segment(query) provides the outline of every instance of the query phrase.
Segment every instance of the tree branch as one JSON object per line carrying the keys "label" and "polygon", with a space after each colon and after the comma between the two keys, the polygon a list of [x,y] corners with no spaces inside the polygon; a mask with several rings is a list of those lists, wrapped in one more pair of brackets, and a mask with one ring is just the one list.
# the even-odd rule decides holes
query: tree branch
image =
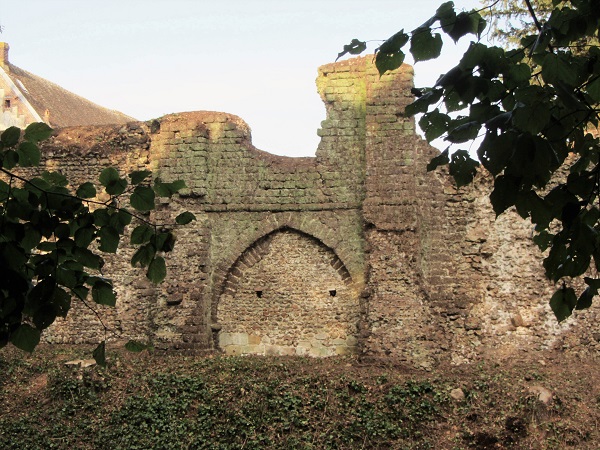
{"label": "tree branch", "polygon": [[29,180],[1,167],[0,168],[0,172],[4,173],[12,179],[16,179],[35,188],[47,196],[50,194],[62,197],[74,199],[90,204],[101,206],[103,206],[114,211],[123,212],[127,214],[141,222],[153,227],[170,227],[177,224],[156,224],[145,219],[139,215],[131,212],[127,209],[112,205],[111,202],[120,196],[111,196],[111,198],[105,202],[101,202],[89,199],[79,197],[76,195],[57,192],[49,192],[33,183]]}
{"label": "tree branch", "polygon": [[542,26],[538,19],[532,6],[530,0],[525,0],[528,10],[531,16],[532,17],[537,29],[541,32],[542,30]]}

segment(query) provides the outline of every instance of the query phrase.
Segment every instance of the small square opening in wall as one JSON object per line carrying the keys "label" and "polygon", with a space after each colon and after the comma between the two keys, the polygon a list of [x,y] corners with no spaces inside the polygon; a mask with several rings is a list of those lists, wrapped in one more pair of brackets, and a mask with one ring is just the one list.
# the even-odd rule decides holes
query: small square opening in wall
{"label": "small square opening in wall", "polygon": [[335,297],[337,294],[337,293],[336,289],[329,289],[329,294],[331,297]]}
{"label": "small square opening in wall", "polygon": [[4,102],[4,107],[6,108],[10,108],[11,106],[11,100],[9,99],[5,99]]}
{"label": "small square opening in wall", "polygon": [[255,291],[257,298],[262,298],[263,294],[263,291],[261,290],[257,290]]}

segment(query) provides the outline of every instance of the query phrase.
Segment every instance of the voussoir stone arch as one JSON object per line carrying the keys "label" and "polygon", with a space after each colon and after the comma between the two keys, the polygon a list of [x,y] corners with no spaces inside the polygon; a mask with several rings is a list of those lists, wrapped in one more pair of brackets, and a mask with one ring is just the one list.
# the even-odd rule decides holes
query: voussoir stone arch
{"label": "voussoir stone arch", "polygon": [[316,218],[299,216],[292,214],[284,214],[280,215],[272,215],[260,222],[256,228],[250,229],[245,233],[237,236],[236,240],[231,246],[227,254],[215,269],[213,276],[214,292],[211,311],[215,323],[216,308],[220,297],[226,287],[227,278],[235,264],[247,250],[266,236],[279,230],[288,229],[303,233],[319,241],[333,252],[339,260],[336,269],[347,273],[346,280],[352,283],[355,290],[360,292],[364,287],[364,261],[356,255],[356,251],[350,248],[348,239],[342,239],[342,235]]}

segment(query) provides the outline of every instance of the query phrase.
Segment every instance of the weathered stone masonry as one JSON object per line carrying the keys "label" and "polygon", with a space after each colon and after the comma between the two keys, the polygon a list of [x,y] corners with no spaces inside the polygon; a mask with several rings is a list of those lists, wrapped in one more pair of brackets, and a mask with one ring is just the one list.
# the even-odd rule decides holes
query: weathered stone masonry
{"label": "weathered stone masonry", "polygon": [[[314,158],[286,158],[265,153],[252,147],[249,128],[240,118],[223,113],[199,112],[170,115],[154,121],[118,127],[64,128],[45,148],[46,164],[65,172],[76,181],[88,180],[109,164],[124,171],[149,167],[166,180],[185,179],[188,187],[178,198],[161,203],[151,219],[169,224],[184,209],[193,212],[199,220],[177,231],[177,248],[168,258],[168,280],[157,288],[146,282],[139,270],[128,266],[132,251],[126,246],[108,262],[104,272],[113,276],[120,294],[117,309],[102,309],[101,314],[117,339],[139,339],[152,342],[156,347],[196,351],[218,349],[230,354],[246,353],[323,356],[352,353],[374,356],[390,355],[418,366],[428,366],[440,360],[468,361],[493,352],[497,356],[549,348],[598,349],[597,309],[581,313],[564,325],[557,325],[546,302],[553,287],[542,278],[540,256],[530,242],[530,226],[510,215],[495,220],[486,198],[490,182],[482,176],[472,188],[456,190],[443,172],[426,173],[425,166],[435,151],[415,135],[413,119],[404,118],[403,110],[411,100],[412,69],[407,66],[380,78],[369,56],[320,67],[317,85],[328,114],[319,131],[321,142]],[[54,342],[96,342],[103,337],[103,330],[93,313],[76,303],[72,314],[47,332],[47,339]]]}

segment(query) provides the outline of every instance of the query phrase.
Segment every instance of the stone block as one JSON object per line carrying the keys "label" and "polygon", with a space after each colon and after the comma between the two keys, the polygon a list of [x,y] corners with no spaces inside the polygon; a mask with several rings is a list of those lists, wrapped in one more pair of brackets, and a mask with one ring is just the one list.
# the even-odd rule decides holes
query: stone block
{"label": "stone block", "polygon": [[353,347],[357,346],[358,342],[357,338],[354,336],[348,336],[346,339],[346,345],[349,347]]}
{"label": "stone block", "polygon": [[271,345],[266,345],[264,346],[265,350],[264,354],[268,356],[278,356],[280,355],[279,351],[280,347],[279,346]]}
{"label": "stone block", "polygon": [[265,353],[265,346],[263,345],[247,345],[239,347],[241,348],[241,353],[244,354],[264,355]]}
{"label": "stone block", "polygon": [[348,347],[344,345],[338,345],[340,346],[336,346],[335,349],[336,355],[343,356],[348,355],[353,353],[353,351]]}
{"label": "stone block", "polygon": [[311,346],[311,343],[308,341],[299,341],[295,349],[296,355],[301,356],[305,356],[309,354]]}
{"label": "stone block", "polygon": [[333,349],[326,347],[311,347],[309,354],[309,356],[318,357],[324,357],[331,356],[335,354]]}
{"label": "stone block", "polygon": [[248,336],[248,344],[253,345],[257,345],[261,343],[261,336],[252,334]]}
{"label": "stone block", "polygon": [[242,347],[235,345],[229,345],[225,347],[222,347],[222,349],[226,355],[231,356],[238,356],[242,355]]}
{"label": "stone block", "polygon": [[231,345],[242,346],[248,344],[248,333],[240,333],[238,332],[234,333],[224,332],[219,333],[219,342],[221,347]]}

